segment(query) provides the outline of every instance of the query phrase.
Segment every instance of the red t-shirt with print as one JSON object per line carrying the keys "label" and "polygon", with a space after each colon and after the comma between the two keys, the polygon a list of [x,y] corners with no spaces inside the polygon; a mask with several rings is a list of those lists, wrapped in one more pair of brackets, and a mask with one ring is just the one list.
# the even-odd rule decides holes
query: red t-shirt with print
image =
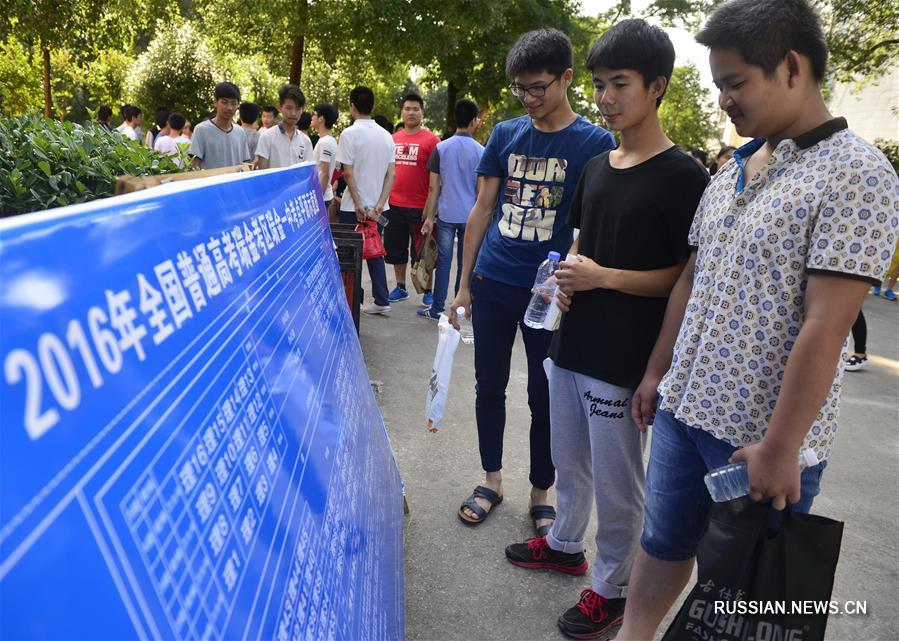
{"label": "red t-shirt with print", "polygon": [[439,141],[438,136],[423,128],[413,135],[407,134],[404,128],[393,134],[395,149],[395,165],[396,177],[390,197],[390,204],[401,207],[423,209],[427,199],[429,180],[428,160]]}

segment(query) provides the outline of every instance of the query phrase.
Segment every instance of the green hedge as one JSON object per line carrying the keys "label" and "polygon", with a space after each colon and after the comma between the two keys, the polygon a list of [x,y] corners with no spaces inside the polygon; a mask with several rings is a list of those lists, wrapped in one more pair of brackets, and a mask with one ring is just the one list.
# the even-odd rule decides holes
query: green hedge
{"label": "green hedge", "polygon": [[173,161],[101,127],[88,124],[84,126],[68,122],[60,122],[33,115],[16,117],[0,117],[0,216],[7,216],[88,201],[113,195],[116,177],[121,175],[142,176],[177,172],[182,171]]}
{"label": "green hedge", "polygon": [[884,154],[891,163],[898,173],[899,171],[899,141],[895,140],[876,139],[875,144]]}

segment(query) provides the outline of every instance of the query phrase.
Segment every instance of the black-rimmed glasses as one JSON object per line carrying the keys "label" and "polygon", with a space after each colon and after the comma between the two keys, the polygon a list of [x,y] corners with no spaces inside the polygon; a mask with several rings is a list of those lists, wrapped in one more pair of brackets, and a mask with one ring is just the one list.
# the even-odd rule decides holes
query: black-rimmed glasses
{"label": "black-rimmed glasses", "polygon": [[544,85],[534,85],[526,87],[512,83],[508,87],[513,96],[520,98],[523,98],[527,94],[535,98],[540,98],[545,96],[547,90],[551,85],[559,80],[558,76],[550,82]]}

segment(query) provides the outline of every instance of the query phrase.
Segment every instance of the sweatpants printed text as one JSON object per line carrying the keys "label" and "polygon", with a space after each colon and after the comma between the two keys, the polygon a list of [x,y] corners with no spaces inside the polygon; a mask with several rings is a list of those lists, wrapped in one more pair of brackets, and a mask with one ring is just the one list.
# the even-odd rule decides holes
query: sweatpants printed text
{"label": "sweatpants printed text", "polygon": [[625,417],[625,411],[620,411],[616,412],[603,409],[600,407],[623,408],[628,407],[629,399],[624,399],[614,400],[593,396],[590,391],[585,391],[584,396],[585,400],[590,403],[589,413],[589,417],[599,416],[600,417],[614,419],[621,419]]}

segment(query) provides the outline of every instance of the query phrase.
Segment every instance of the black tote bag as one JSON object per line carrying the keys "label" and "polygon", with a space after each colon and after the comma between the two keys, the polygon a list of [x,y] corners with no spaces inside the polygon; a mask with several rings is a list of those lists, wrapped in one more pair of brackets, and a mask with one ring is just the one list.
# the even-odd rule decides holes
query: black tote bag
{"label": "black tote bag", "polygon": [[[819,516],[794,513],[788,509],[779,515],[767,505],[745,498],[713,505],[707,530],[697,549],[698,579],[662,641],[823,641],[829,608],[822,607],[830,600],[842,539],[843,523]],[[769,527],[771,521],[780,521],[776,530]]]}

